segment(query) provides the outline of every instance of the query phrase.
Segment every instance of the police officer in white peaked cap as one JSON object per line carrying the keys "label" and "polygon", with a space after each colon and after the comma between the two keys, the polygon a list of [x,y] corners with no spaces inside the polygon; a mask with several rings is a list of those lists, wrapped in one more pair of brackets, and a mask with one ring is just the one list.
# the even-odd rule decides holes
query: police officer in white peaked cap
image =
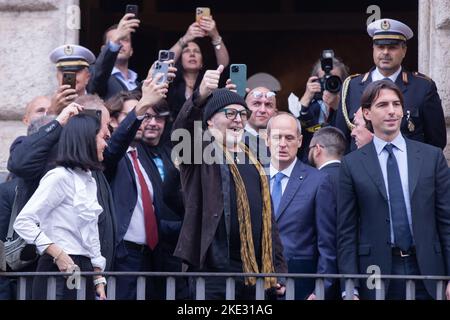
{"label": "police officer in white peaked cap", "polygon": [[407,41],[413,37],[413,31],[405,23],[392,19],[385,18],[374,21],[367,26],[367,32],[373,40],[373,57],[374,67],[365,73],[352,75],[344,81],[342,95],[336,116],[335,124],[346,136],[348,140],[352,142],[347,151],[356,149],[349,132],[353,129],[353,117],[360,107],[360,102],[363,91],[372,81],[387,80],[394,82],[401,91],[404,97],[404,115],[401,126],[401,132],[404,137],[433,145],[442,149],[447,145],[447,136],[444,113],[435,82],[427,76],[418,72],[407,71],[402,64],[407,52]]}
{"label": "police officer in white peaked cap", "polygon": [[373,22],[368,25],[367,30],[368,33],[373,39],[374,44],[381,45],[397,44],[401,41],[407,41],[413,37],[413,33],[411,29],[406,25],[399,21],[391,19],[381,19]]}
{"label": "police officer in white peaked cap", "polygon": [[50,54],[50,60],[55,63],[57,68],[62,71],[77,71],[89,66],[95,62],[95,55],[88,49],[79,45],[68,44],[55,48]]}
{"label": "police officer in white peaked cap", "polygon": [[58,89],[53,96],[52,101],[52,105],[50,108],[49,113],[59,114],[61,110],[72,102],[78,97],[87,93],[88,84],[91,77],[89,66],[94,63],[96,59],[94,54],[88,49],[80,45],[66,44],[56,48],[51,52],[49,57],[51,61],[56,64],[57,70]]}

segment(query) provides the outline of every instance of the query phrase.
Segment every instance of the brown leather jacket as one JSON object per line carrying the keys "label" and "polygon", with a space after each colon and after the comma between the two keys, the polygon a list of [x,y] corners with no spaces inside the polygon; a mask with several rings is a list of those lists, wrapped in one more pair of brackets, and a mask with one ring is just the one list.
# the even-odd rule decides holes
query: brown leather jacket
{"label": "brown leather jacket", "polygon": [[[202,159],[198,159],[197,164],[192,163],[194,156],[183,158],[180,164],[180,174],[185,203],[185,211],[184,220],[174,255],[178,257],[191,266],[200,268],[204,265],[208,250],[214,238],[216,230],[224,212],[224,195],[222,189],[222,181],[220,164],[207,164]],[[197,154],[202,155],[205,147],[209,145],[202,141],[203,131],[201,125],[203,105],[199,105],[197,92],[190,98],[182,107],[173,125],[173,132],[178,129],[185,129],[190,135],[191,150],[194,151],[197,147],[202,151]],[[283,273],[288,271],[283,255],[283,249],[278,230],[274,217],[272,215],[272,230],[274,265],[275,272]],[[198,125],[193,125],[195,120]]]}

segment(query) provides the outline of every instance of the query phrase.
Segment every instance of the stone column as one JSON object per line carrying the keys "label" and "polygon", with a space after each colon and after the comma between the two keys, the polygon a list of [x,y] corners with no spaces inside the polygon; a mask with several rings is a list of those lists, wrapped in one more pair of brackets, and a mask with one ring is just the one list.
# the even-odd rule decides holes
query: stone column
{"label": "stone column", "polygon": [[450,99],[450,0],[419,0],[419,20],[418,41],[419,71],[431,77],[436,83],[441,98],[447,125],[447,139],[448,143],[445,152],[448,161],[450,161]]}
{"label": "stone column", "polygon": [[0,28],[1,32],[0,51],[0,106],[0,171],[5,170],[8,157],[10,144],[16,137],[25,133],[26,129],[20,120],[24,112],[25,106],[33,97],[40,95],[50,95],[56,90],[55,66],[48,60],[49,53],[58,46],[67,43],[78,43],[78,21],[77,10],[79,14],[78,0],[0,0]]}

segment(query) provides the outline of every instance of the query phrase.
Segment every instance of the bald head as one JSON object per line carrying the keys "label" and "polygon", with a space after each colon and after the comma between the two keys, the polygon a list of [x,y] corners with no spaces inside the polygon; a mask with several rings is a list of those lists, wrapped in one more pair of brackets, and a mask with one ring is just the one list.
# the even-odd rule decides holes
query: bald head
{"label": "bald head", "polygon": [[288,167],[296,158],[297,152],[300,147],[302,142],[301,127],[299,121],[291,114],[285,112],[281,112],[270,119],[267,126],[267,144],[270,149],[271,157],[271,164],[277,169],[281,171]]}
{"label": "bald head", "polygon": [[265,87],[256,87],[249,92],[246,98],[247,105],[252,112],[251,116],[248,120],[248,125],[250,125],[254,130],[258,131],[261,129],[266,129],[269,119],[274,116],[277,112],[277,107],[275,93]]}
{"label": "bald head", "polygon": [[31,122],[45,115],[50,107],[51,103],[51,98],[47,96],[37,96],[27,104],[25,111],[25,113],[22,120],[25,125],[29,126]]}

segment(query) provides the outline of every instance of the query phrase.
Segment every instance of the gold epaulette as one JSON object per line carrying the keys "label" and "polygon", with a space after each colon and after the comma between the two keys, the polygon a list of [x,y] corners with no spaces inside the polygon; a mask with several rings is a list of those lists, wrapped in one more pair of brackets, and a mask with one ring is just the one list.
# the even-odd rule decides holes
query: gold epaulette
{"label": "gold epaulette", "polygon": [[[367,72],[362,79],[361,82],[362,83],[366,81],[368,79],[370,72]],[[360,74],[356,74],[349,77],[357,76]]]}
{"label": "gold epaulette", "polygon": [[429,77],[423,74],[416,71],[417,72],[412,72],[413,76],[420,78],[426,79],[427,80],[431,82],[432,82],[432,79]]}
{"label": "gold epaulette", "polygon": [[[342,87],[342,110],[343,114],[346,124],[350,131],[353,130],[354,126],[351,122],[348,114],[346,102],[348,87],[351,80],[351,79],[356,77],[360,75],[361,74],[353,74],[355,75],[351,75],[344,80]],[[364,78],[367,78],[369,73],[366,73],[363,79],[364,81]]]}

